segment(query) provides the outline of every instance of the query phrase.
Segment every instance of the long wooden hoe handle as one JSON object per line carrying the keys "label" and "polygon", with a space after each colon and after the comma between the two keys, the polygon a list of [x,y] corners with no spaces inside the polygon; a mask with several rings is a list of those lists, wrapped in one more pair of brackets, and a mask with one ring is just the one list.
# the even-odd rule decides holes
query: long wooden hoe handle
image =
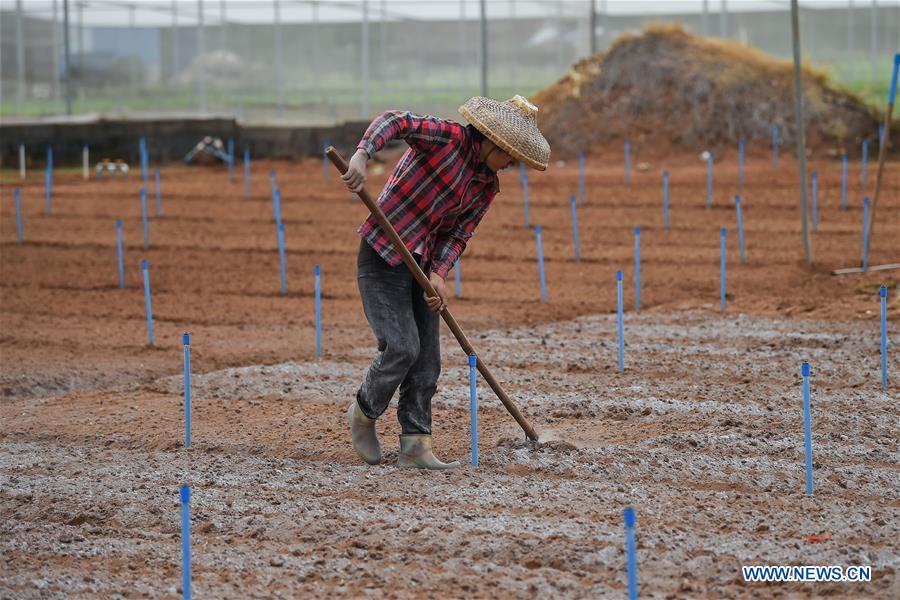
{"label": "long wooden hoe handle", "polygon": [[[478,370],[490,386],[504,406],[524,431],[527,437],[532,440],[537,441],[538,437],[535,431],[494,377],[488,368],[476,353],[474,349],[450,312],[448,308],[444,308],[441,312],[442,317],[467,355],[476,355],[476,362]],[[380,208],[364,188],[358,195],[391,239],[395,249],[399,251],[403,260],[419,284],[430,298],[438,295],[436,291],[398,235]],[[336,150],[331,146],[326,149],[326,155],[343,175],[348,169],[348,164]]]}

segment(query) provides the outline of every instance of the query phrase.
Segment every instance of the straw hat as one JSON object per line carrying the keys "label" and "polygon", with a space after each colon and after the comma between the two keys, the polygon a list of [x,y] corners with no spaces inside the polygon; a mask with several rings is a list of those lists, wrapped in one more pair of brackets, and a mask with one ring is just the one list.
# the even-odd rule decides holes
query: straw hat
{"label": "straw hat", "polygon": [[459,113],[477,129],[509,155],[533,168],[543,171],[547,168],[550,154],[549,144],[539,130],[535,118],[538,108],[521,95],[516,95],[511,99],[503,102],[484,97],[475,96],[459,107]]}

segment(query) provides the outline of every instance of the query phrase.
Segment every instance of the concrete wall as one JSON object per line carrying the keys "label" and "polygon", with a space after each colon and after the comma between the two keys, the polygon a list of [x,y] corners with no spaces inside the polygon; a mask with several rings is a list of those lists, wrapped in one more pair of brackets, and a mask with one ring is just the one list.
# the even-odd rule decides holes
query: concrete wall
{"label": "concrete wall", "polygon": [[354,148],[369,122],[351,122],[336,126],[306,127],[265,126],[261,125],[243,126],[231,117],[211,117],[207,118],[177,117],[136,120],[85,117],[66,120],[22,122],[0,125],[0,164],[7,168],[18,168],[18,144],[25,144],[28,166],[45,166],[48,144],[53,146],[54,166],[81,165],[83,145],[90,146],[92,164],[104,158],[121,159],[132,164],[138,164],[139,138],[146,137],[151,162],[179,161],[205,136],[221,137],[225,141],[230,137],[235,138],[235,152],[239,160],[245,146],[255,158],[287,158],[310,155],[320,155],[326,141],[344,151]]}

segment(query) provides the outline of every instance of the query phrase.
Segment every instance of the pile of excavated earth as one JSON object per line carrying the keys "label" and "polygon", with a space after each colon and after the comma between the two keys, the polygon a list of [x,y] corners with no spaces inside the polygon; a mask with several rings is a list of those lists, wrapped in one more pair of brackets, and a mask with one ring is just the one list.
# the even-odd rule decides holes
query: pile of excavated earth
{"label": "pile of excavated earth", "polygon": [[[744,137],[749,147],[755,139],[769,144],[773,125],[778,124],[783,143],[793,144],[796,134],[791,63],[735,42],[694,36],[675,26],[649,28],[644,34],[621,36],[609,50],[581,60],[561,79],[532,98],[540,108],[539,123],[557,157],[567,157],[583,150],[593,152],[628,138],[661,155],[673,150],[735,148],[738,138]],[[868,137],[874,141],[883,116],[852,93],[838,89],[828,82],[827,75],[806,66],[803,70],[807,149],[816,155],[835,156],[846,151],[851,157],[859,154],[861,140]],[[900,124],[892,128],[892,138],[897,140]],[[760,142],[754,149],[761,152],[766,146]]]}

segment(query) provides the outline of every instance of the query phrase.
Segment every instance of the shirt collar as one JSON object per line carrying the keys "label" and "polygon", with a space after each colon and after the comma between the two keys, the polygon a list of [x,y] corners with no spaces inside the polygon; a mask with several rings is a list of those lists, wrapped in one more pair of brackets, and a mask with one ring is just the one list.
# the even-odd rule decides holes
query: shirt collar
{"label": "shirt collar", "polygon": [[469,135],[471,142],[471,149],[472,151],[471,158],[475,175],[492,182],[492,187],[496,193],[499,189],[499,178],[496,173],[491,171],[483,161],[479,160],[481,149],[485,136],[478,131],[472,124],[466,125],[469,130]]}

